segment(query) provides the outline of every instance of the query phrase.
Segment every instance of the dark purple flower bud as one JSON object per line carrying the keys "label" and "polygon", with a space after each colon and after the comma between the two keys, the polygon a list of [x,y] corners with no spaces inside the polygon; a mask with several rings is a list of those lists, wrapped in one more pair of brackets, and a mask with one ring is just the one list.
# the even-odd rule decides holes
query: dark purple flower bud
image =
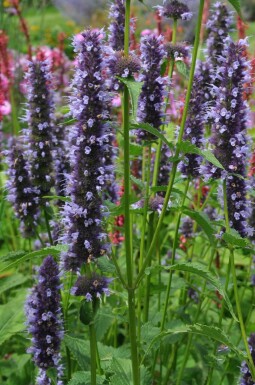
{"label": "dark purple flower bud", "polygon": [[71,144],[70,156],[72,171],[68,182],[67,191],[71,198],[71,202],[66,202],[62,214],[62,219],[65,229],[65,233],[62,240],[70,246],[68,252],[62,253],[62,261],[65,270],[78,271],[82,264],[99,257],[106,253],[108,246],[105,242],[106,234],[102,231],[101,193],[104,189],[108,176],[106,167],[104,163],[105,147],[109,139],[109,112],[110,94],[105,88],[105,83],[102,75],[105,65],[103,58],[101,37],[102,31],[97,32],[89,30],[81,34],[82,38],[75,38],[74,43],[75,52],[78,52],[77,59],[77,66],[73,82],[73,94],[70,99],[72,116],[77,119],[76,125],[72,127],[70,140]]}
{"label": "dark purple flower bud", "polygon": [[[169,177],[172,166],[172,164],[169,160],[169,158],[173,155],[171,151],[168,146],[164,143],[163,144],[161,150],[161,155],[159,171],[158,180],[158,185],[161,186],[167,186],[169,181]],[[158,192],[158,195],[163,196],[165,196],[165,192],[163,190],[162,192]]]}
{"label": "dark purple flower bud", "polygon": [[194,221],[189,217],[187,217],[183,219],[182,224],[180,230],[181,234],[185,237],[186,240],[192,238],[194,235]]}
{"label": "dark purple flower bud", "polygon": [[166,54],[167,58],[170,59],[174,60],[177,58],[185,58],[189,57],[190,50],[188,46],[185,45],[185,43],[178,43],[174,44],[170,42],[166,42],[168,43],[165,43],[164,47]]}
{"label": "dark purple flower bud", "polygon": [[[148,35],[142,38],[141,43],[142,74],[140,78],[143,84],[140,96],[139,95],[137,121],[140,123],[150,123],[154,128],[158,129],[162,123],[162,108],[164,104],[165,88],[165,84],[168,83],[168,79],[160,76],[160,68],[162,61],[165,56],[165,52],[163,42],[163,36]],[[155,136],[142,130],[139,130],[138,135],[140,139],[147,140],[156,140]]]}
{"label": "dark purple flower bud", "polygon": [[188,297],[197,304],[199,301],[199,297],[198,293],[194,288],[190,287],[188,289]]}
{"label": "dark purple flower bud", "polygon": [[[241,374],[240,385],[254,385],[254,382],[251,375],[250,371],[246,362],[243,362],[241,366]],[[249,345],[252,358],[254,363],[255,363],[255,333],[251,334],[249,339],[248,340]]]}
{"label": "dark purple flower bud", "polygon": [[189,9],[187,5],[177,0],[167,1],[169,0],[164,0],[163,5],[164,6],[157,6],[156,8],[158,9],[160,16],[163,16],[167,18],[172,18],[175,20],[181,19],[184,20],[189,20],[192,18],[192,14]]}
{"label": "dark purple flower bud", "polygon": [[[50,67],[48,61],[43,61],[35,60],[28,64],[28,73],[25,75],[28,83],[28,109],[25,119],[28,124],[28,130],[24,130],[24,134],[27,135],[27,142],[29,146],[29,151],[31,167],[32,183],[37,189],[39,198],[49,195],[51,187],[53,186],[52,167],[52,133],[53,125],[52,121],[54,108],[50,90],[51,82]],[[40,205],[44,205],[47,201],[44,199],[40,199]]]}
{"label": "dark purple flower bud", "polygon": [[10,150],[5,152],[9,168],[7,172],[9,178],[6,185],[8,192],[7,199],[13,204],[15,213],[20,220],[20,228],[23,235],[26,239],[34,235],[34,231],[38,223],[38,218],[39,216],[37,190],[32,185],[30,172],[28,164],[23,155],[24,154],[24,150],[21,145],[13,139],[9,144]]}
{"label": "dark purple flower bud", "polygon": [[109,17],[111,20],[111,22],[109,26],[109,39],[108,37],[109,45],[116,51],[120,51],[124,49],[124,39],[125,17],[125,11],[124,0],[113,0],[111,4],[109,13]]}
{"label": "dark purple flower bud", "polygon": [[[204,97],[203,80],[203,76],[196,74],[194,78],[193,86],[190,100],[189,104],[188,115],[185,126],[185,130],[184,134],[183,139],[189,141],[197,147],[199,148],[203,145],[204,131],[204,122],[205,106]],[[189,177],[190,176],[195,178],[199,176],[199,168],[203,159],[199,155],[193,154],[186,154],[185,159],[180,166],[182,174]]]}
{"label": "dark purple flower bud", "polygon": [[31,291],[27,299],[25,308],[26,312],[28,331],[32,336],[32,346],[28,349],[28,353],[32,353],[35,364],[41,369],[38,378],[38,384],[48,384],[45,371],[49,368],[53,367],[57,369],[59,376],[62,375],[62,367],[60,363],[60,345],[64,333],[63,328],[63,324],[61,316],[60,299],[60,282],[58,265],[51,256],[47,256],[38,271],[37,284]]}
{"label": "dark purple flower bud", "polygon": [[83,276],[79,276],[76,282],[72,288],[70,293],[76,296],[84,296],[85,298],[88,302],[92,301],[96,299],[100,299],[102,295],[104,295],[109,296],[110,294],[108,287],[109,282],[111,282],[111,279],[97,275],[98,274],[94,274],[90,277]]}
{"label": "dark purple flower bud", "polygon": [[225,5],[217,1],[213,6],[212,13],[207,23],[206,27],[208,34],[207,43],[206,41],[207,47],[208,60],[212,63],[214,68],[221,65],[221,59],[224,49],[224,44],[225,40],[229,35],[231,26],[233,22],[233,18],[231,14]]}
{"label": "dark purple flower bud", "polygon": [[224,61],[218,69],[218,76],[220,76],[221,85],[213,88],[216,95],[215,106],[211,109],[210,117],[213,121],[211,143],[215,146],[214,150],[214,154],[224,167],[227,172],[227,176],[214,166],[200,166],[201,173],[207,177],[227,177],[227,199],[229,214],[230,225],[243,236],[252,232],[246,221],[249,215],[248,204],[246,197],[246,181],[245,183],[247,156],[248,150],[246,134],[247,122],[247,104],[243,97],[244,89],[244,84],[248,82],[247,69],[247,61],[243,54],[247,44],[246,41],[240,40],[237,44],[229,41]]}

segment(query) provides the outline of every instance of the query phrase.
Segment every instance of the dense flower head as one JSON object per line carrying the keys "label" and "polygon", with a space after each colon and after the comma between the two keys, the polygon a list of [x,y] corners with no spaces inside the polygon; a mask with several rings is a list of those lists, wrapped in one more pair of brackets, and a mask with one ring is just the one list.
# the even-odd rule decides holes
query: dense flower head
{"label": "dense flower head", "polygon": [[[143,83],[142,89],[139,98],[137,120],[140,123],[150,123],[153,127],[158,129],[162,123],[162,108],[164,104],[163,99],[165,95],[165,84],[167,84],[167,79],[160,76],[160,68],[162,61],[165,56],[165,52],[163,42],[163,36],[150,35],[148,36],[144,36],[141,40],[141,50],[142,72],[140,79]],[[155,140],[155,136],[142,130],[139,130],[138,135],[140,139],[149,140]]]}
{"label": "dense flower head", "polygon": [[168,43],[165,43],[164,47],[166,54],[167,58],[171,59],[182,58],[187,58],[189,55],[189,47],[187,46],[183,43],[178,43],[174,44],[170,42],[166,42]]}
{"label": "dense flower head", "polygon": [[[54,112],[54,108],[51,93],[51,84],[50,65],[48,61],[43,61],[36,60],[28,63],[28,71],[26,75],[28,90],[28,109],[25,118],[28,124],[28,129],[24,130],[24,134],[29,147],[29,161],[31,164],[31,169],[32,183],[37,189],[39,198],[49,195],[51,187],[53,186],[52,167],[52,136]],[[41,199],[39,204],[43,205],[46,201],[45,199]]]}
{"label": "dense flower head", "polygon": [[[241,377],[239,385],[254,385],[254,380],[253,382],[252,376],[248,367],[247,363],[244,361],[241,366],[241,373],[242,377]],[[253,332],[248,340],[248,341],[252,358],[252,359],[255,364],[255,335]]]}
{"label": "dense flower head", "polygon": [[[172,153],[168,146],[164,143],[163,144],[161,150],[161,155],[159,169],[158,180],[157,185],[160,186],[167,186],[169,181],[169,177],[172,166],[172,164],[169,159],[173,154]],[[165,196],[165,192],[163,190],[162,192],[158,192],[158,195],[163,196]]]}
{"label": "dense flower head", "polygon": [[[213,91],[216,97],[215,101],[215,105],[210,112],[209,116],[212,121],[212,136],[210,140],[214,147],[214,154],[227,171],[227,190],[230,225],[242,235],[250,231],[246,223],[246,219],[248,216],[248,207],[246,197],[246,183],[244,179],[246,175],[246,157],[248,152],[246,128],[247,128],[247,104],[243,97],[244,85],[247,81],[248,77],[247,72],[247,62],[242,53],[246,47],[246,41],[241,40],[236,44],[229,40],[228,43],[227,51],[222,59],[222,66],[218,67],[217,76],[221,82],[221,86],[213,86]],[[200,168],[203,175],[208,178],[210,176],[218,178],[223,175],[219,168],[212,166],[203,166]]]}
{"label": "dense flower head", "polygon": [[[52,367],[56,368],[60,376],[62,370],[60,362],[60,346],[63,335],[63,325],[61,317],[60,298],[60,282],[58,265],[51,256],[47,256],[38,270],[37,283],[31,291],[27,299],[25,308],[26,312],[28,331],[32,336],[32,346],[28,349],[28,353],[32,353],[35,364],[41,369],[38,378],[38,384],[48,384],[45,371]],[[57,383],[60,385],[61,381]]]}
{"label": "dense flower head", "polygon": [[192,14],[189,9],[189,7],[185,4],[177,0],[170,0],[172,1],[165,0],[163,4],[163,6],[157,6],[158,11],[160,16],[163,16],[167,18],[172,18],[175,20],[181,19],[184,20],[189,20],[192,18]]}
{"label": "dense flower head", "polygon": [[[197,147],[201,147],[203,143],[204,131],[204,119],[205,104],[203,84],[203,77],[198,72],[194,77],[193,87],[192,89],[188,112],[183,139],[189,141]],[[199,176],[199,168],[203,159],[199,155],[193,154],[186,154],[185,159],[181,164],[181,171],[183,175],[195,177]]]}
{"label": "dense flower head", "polygon": [[113,0],[111,4],[109,13],[109,17],[111,20],[111,22],[109,26],[109,34],[108,41],[111,47],[116,51],[120,51],[124,49],[124,39],[125,17],[125,11],[124,0]]}
{"label": "dense flower head", "polygon": [[212,13],[208,21],[206,26],[208,34],[207,43],[206,41],[207,47],[207,52],[209,59],[212,63],[214,67],[217,67],[221,62],[222,51],[224,50],[224,43],[226,38],[228,37],[233,20],[232,14],[229,11],[225,5],[220,2],[216,2],[213,6]]}
{"label": "dense flower head", "polygon": [[103,294],[104,294],[109,297],[110,293],[108,286],[109,282],[112,280],[102,276],[100,276],[97,274],[93,273],[91,277],[81,276],[79,276],[76,282],[72,288],[71,293],[76,296],[84,296],[87,301],[89,302],[96,299],[100,299]]}
{"label": "dense flower head", "polygon": [[125,78],[132,76],[140,70],[140,62],[138,58],[134,55],[129,54],[131,55],[126,56],[123,51],[118,51],[113,55],[112,55],[109,61],[109,68],[112,75],[113,76],[117,76]]}
{"label": "dense flower head", "polygon": [[71,198],[71,202],[66,202],[62,214],[62,218],[65,230],[63,242],[69,244],[69,251],[62,254],[63,269],[76,271],[80,269],[81,265],[89,260],[100,257],[105,254],[108,246],[105,242],[106,234],[102,231],[101,195],[109,175],[105,159],[106,148],[109,143],[109,112],[110,96],[106,89],[102,75],[105,65],[103,61],[102,42],[101,37],[102,31],[87,30],[82,33],[79,38],[74,40],[74,48],[77,53],[77,66],[72,84],[73,88],[73,94],[70,98],[70,106],[73,117],[77,119],[77,123],[71,128],[70,135],[71,148],[70,153],[71,166],[72,170],[67,187],[67,192]]}
{"label": "dense flower head", "polygon": [[24,157],[24,150],[18,140],[12,139],[9,143],[9,149],[5,153],[7,156],[7,162],[9,167],[7,172],[8,178],[6,187],[8,191],[7,199],[14,205],[15,214],[20,220],[20,228],[24,237],[30,237],[34,235],[34,231],[38,223],[38,218],[39,216],[37,190],[31,185],[31,177],[28,163]]}

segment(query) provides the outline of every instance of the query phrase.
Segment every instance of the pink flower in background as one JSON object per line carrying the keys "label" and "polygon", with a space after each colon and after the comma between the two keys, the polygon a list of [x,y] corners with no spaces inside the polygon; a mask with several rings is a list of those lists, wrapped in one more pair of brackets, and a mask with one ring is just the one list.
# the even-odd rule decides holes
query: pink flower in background
{"label": "pink flower in background", "polygon": [[0,105],[0,115],[9,115],[11,111],[11,105],[6,99],[3,103],[3,104]]}
{"label": "pink flower in background", "polygon": [[121,105],[121,99],[119,95],[118,95],[114,97],[112,101],[112,106],[115,107],[120,107]]}

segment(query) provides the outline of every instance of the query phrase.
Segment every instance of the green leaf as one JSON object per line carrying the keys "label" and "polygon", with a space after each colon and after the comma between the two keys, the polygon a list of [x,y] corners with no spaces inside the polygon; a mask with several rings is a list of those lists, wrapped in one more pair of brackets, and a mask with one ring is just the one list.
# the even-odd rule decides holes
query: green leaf
{"label": "green leaf", "polygon": [[163,267],[167,270],[171,270],[186,271],[197,275],[203,278],[207,281],[213,286],[217,289],[224,299],[233,318],[238,322],[238,320],[233,310],[233,308],[229,298],[226,292],[219,279],[210,272],[206,267],[201,264],[188,262],[183,262],[185,263],[181,263],[170,266]]}
{"label": "green leaf", "polygon": [[115,273],[116,269],[115,266],[111,260],[109,260],[109,258],[105,256],[102,256],[96,260],[97,264],[97,265],[102,272],[105,273]]}
{"label": "green leaf", "polygon": [[58,257],[61,251],[67,251],[69,246],[65,245],[56,245],[58,246],[53,246],[44,248],[39,250],[24,254],[21,257],[10,263],[5,264],[4,267],[1,267],[0,272],[4,271],[13,267],[20,264],[22,262],[32,259],[44,256],[50,255]]}
{"label": "green leaf", "polygon": [[201,156],[205,158],[208,161],[217,167],[221,169],[225,169],[224,168],[211,151],[207,150],[202,150],[193,144],[189,141],[182,141],[178,146],[179,150],[185,154],[187,153],[200,155]]}
{"label": "green leaf", "polygon": [[1,294],[6,291],[11,289],[14,287],[21,285],[28,280],[28,277],[25,276],[21,274],[15,274],[13,275],[1,278],[0,283],[0,294]]}
{"label": "green leaf", "polygon": [[211,224],[211,223],[209,219],[206,214],[201,212],[188,209],[183,209],[183,213],[187,215],[198,223],[201,227],[207,236],[209,240],[212,245],[215,243],[215,239],[214,235],[215,231]]}
{"label": "green leaf", "polygon": [[131,360],[113,358],[111,368],[112,370],[115,374],[111,377],[110,384],[113,385],[132,385],[132,365]]}
{"label": "green leaf", "polygon": [[189,72],[190,72],[188,67],[187,66],[183,61],[179,60],[178,59],[175,63],[178,71],[180,73],[186,78],[188,79],[189,77]]}
{"label": "green leaf", "polygon": [[65,335],[64,340],[65,345],[67,346],[77,361],[81,369],[86,371],[90,369],[90,348],[89,341],[75,338],[71,337],[72,336]]}
{"label": "green leaf", "polygon": [[228,0],[229,2],[235,9],[241,18],[242,18],[241,7],[240,0]]}
{"label": "green leaf", "polygon": [[[78,371],[74,373],[71,379],[68,383],[68,385],[90,385],[91,383],[91,375],[90,371]],[[106,377],[97,375],[97,377],[96,381],[97,385],[102,385],[104,382]]]}
{"label": "green leaf", "polygon": [[198,334],[206,337],[215,340],[221,344],[228,346],[231,350],[237,354],[241,361],[247,358],[246,354],[235,346],[229,339],[225,332],[218,328],[218,327],[199,324],[195,324],[193,325],[188,325],[182,326],[178,329],[174,328],[161,333],[155,337],[148,348],[142,361],[143,361],[145,357],[154,344],[156,342],[169,335],[177,334],[182,333],[189,333]]}
{"label": "green leaf", "polygon": [[222,237],[224,241],[234,246],[243,247],[249,247],[250,245],[250,244],[249,240],[241,237],[238,232],[232,229],[231,232],[225,232]]}
{"label": "green leaf", "polygon": [[140,95],[143,84],[142,82],[137,82],[133,79],[126,79],[119,77],[118,76],[118,80],[119,80],[127,86],[130,95],[132,106],[132,110],[133,120],[136,121],[137,112],[139,95]]}
{"label": "green leaf", "polygon": [[14,334],[23,331],[25,327],[24,324],[25,319],[24,316],[24,310],[22,305],[21,307],[21,303],[23,303],[25,298],[26,291],[21,291],[20,294],[11,301],[4,305],[0,305],[0,315],[1,313],[0,322],[0,345],[10,338]]}
{"label": "green leaf", "polygon": [[145,188],[145,184],[142,180],[137,178],[132,175],[130,175],[130,178],[132,182],[136,185],[142,190],[146,189]]}
{"label": "green leaf", "polygon": [[134,123],[130,125],[130,128],[131,130],[136,129],[143,129],[148,132],[154,135],[160,139],[171,149],[173,149],[173,145],[169,142],[168,141],[162,133],[158,130],[152,126],[148,123]]}

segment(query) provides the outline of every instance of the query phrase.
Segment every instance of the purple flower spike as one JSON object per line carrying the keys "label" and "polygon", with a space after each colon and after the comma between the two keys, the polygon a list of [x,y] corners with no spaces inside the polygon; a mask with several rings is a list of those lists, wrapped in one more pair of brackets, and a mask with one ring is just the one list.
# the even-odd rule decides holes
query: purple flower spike
{"label": "purple flower spike", "polygon": [[[194,78],[193,86],[189,106],[188,116],[186,122],[184,136],[184,140],[188,140],[197,147],[201,147],[203,142],[204,130],[204,117],[205,105],[204,98],[203,77],[197,73]],[[202,158],[195,154],[187,154],[185,157],[185,161],[181,163],[181,171],[184,176],[199,177],[199,168],[202,162]]]}
{"label": "purple flower spike", "polygon": [[[243,362],[241,366],[241,374],[240,385],[254,385],[254,380],[253,382],[252,376],[249,369],[247,364],[245,363],[247,362]],[[252,358],[254,363],[255,363],[255,333],[251,334],[249,339],[248,340],[249,345]]]}
{"label": "purple flower spike", "polygon": [[177,0],[167,1],[169,0],[164,0],[163,5],[164,6],[157,6],[156,8],[158,9],[160,16],[163,16],[167,18],[171,18],[175,20],[181,19],[184,20],[189,20],[192,18],[192,14],[189,9],[187,5]]}
{"label": "purple flower spike", "polygon": [[8,192],[7,198],[14,206],[15,214],[20,220],[20,228],[22,233],[25,238],[28,238],[34,235],[34,230],[37,225],[39,215],[37,191],[32,185],[30,171],[27,162],[23,156],[24,150],[21,145],[13,139],[9,144],[10,150],[6,151],[7,159],[9,168],[7,172],[9,178],[6,185]]}
{"label": "purple flower spike", "polygon": [[29,146],[32,180],[33,185],[37,188],[40,201],[40,205],[44,205],[47,201],[41,198],[48,195],[53,184],[52,171],[52,135],[53,123],[52,123],[54,107],[50,91],[51,82],[50,67],[48,61],[42,61],[36,60],[28,64],[28,72],[26,76],[28,84],[28,109],[25,119],[28,124],[28,130],[24,130],[25,138]]}
{"label": "purple flower spike", "polygon": [[26,312],[28,331],[32,336],[32,346],[27,351],[33,355],[33,360],[40,370],[37,383],[45,385],[49,383],[45,372],[49,368],[53,367],[57,369],[58,375],[62,376],[62,367],[60,363],[60,346],[63,335],[63,325],[61,317],[60,298],[60,282],[58,265],[51,256],[47,256],[44,260],[39,270],[37,279],[38,283],[32,290],[27,299],[25,308]]}
{"label": "purple flower spike", "polygon": [[112,280],[98,275],[93,273],[92,277],[80,276],[78,278],[71,290],[71,293],[76,296],[84,296],[88,302],[98,299],[103,295],[109,296],[110,294],[108,287],[109,282]]}
{"label": "purple flower spike", "polygon": [[[250,235],[250,229],[247,224],[247,220],[249,213],[248,203],[246,199],[246,181],[245,183],[247,157],[248,151],[246,132],[247,124],[247,104],[243,97],[244,86],[249,80],[247,69],[248,64],[243,53],[247,45],[246,41],[240,40],[237,44],[229,41],[222,65],[218,69],[217,75],[221,80],[221,85],[213,89],[217,97],[215,101],[215,107],[212,108],[210,115],[212,122],[212,133],[211,142],[214,146],[214,154],[224,167],[227,172],[227,198],[229,214],[229,218],[231,227],[238,231],[241,236]],[[217,178],[225,176],[220,169],[212,166],[201,167],[202,174]]]}
{"label": "purple flower spike", "polygon": [[103,60],[102,44],[101,37],[102,31],[97,32],[89,30],[83,32],[80,39],[75,39],[74,44],[75,51],[78,52],[77,59],[78,63],[73,81],[73,94],[70,99],[72,116],[77,119],[76,125],[72,127],[70,138],[71,146],[70,155],[72,171],[68,182],[67,191],[71,198],[71,202],[66,202],[62,214],[62,219],[65,231],[62,241],[70,246],[68,252],[62,253],[62,263],[65,270],[78,271],[82,264],[104,255],[108,246],[105,242],[106,234],[102,231],[101,195],[109,178],[111,166],[106,160],[107,149],[111,139],[109,129],[109,114],[110,94],[105,88],[105,83],[102,77],[102,73],[105,67]]}
{"label": "purple flower spike", "polygon": [[109,39],[108,37],[109,44],[112,48],[112,49],[116,51],[120,51],[124,49],[124,39],[125,17],[125,11],[124,0],[113,0],[110,7],[109,18],[111,19],[111,23],[109,26]]}
{"label": "purple flower spike", "polygon": [[213,65],[214,69],[221,64],[221,59],[222,53],[224,49],[224,45],[225,39],[229,36],[230,28],[233,22],[233,18],[231,13],[230,13],[225,5],[219,2],[216,2],[213,7],[212,13],[207,23],[206,27],[208,34],[207,43],[206,41],[207,47],[207,52],[209,60]]}
{"label": "purple flower spike", "polygon": [[[163,99],[165,95],[165,85],[167,82],[167,78],[160,77],[160,68],[162,61],[165,56],[165,52],[163,42],[163,36],[148,35],[142,38],[141,43],[141,50],[142,70],[143,72],[140,78],[143,83],[142,89],[138,103],[138,112],[137,121],[140,123],[150,123],[154,128],[158,129],[162,123],[162,108],[164,104]],[[145,140],[156,140],[155,136],[147,132],[140,130],[138,133],[139,138]]]}

